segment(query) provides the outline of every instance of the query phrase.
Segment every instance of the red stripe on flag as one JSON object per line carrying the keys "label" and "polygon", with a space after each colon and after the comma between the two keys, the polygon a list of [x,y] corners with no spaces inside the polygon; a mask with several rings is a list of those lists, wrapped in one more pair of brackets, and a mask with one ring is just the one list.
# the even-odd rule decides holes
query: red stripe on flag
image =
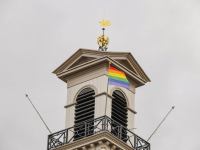
{"label": "red stripe on flag", "polygon": [[118,70],[110,66],[110,68],[108,69],[116,71],[124,75],[125,75],[125,73]]}

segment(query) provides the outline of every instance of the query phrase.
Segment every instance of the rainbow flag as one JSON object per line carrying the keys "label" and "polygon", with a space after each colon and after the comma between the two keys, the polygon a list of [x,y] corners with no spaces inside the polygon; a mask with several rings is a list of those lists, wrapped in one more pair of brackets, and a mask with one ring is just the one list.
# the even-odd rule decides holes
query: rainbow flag
{"label": "rainbow flag", "polygon": [[113,85],[120,86],[118,87],[123,87],[129,89],[130,89],[130,85],[126,77],[125,73],[118,70],[110,66],[109,69],[108,84]]}

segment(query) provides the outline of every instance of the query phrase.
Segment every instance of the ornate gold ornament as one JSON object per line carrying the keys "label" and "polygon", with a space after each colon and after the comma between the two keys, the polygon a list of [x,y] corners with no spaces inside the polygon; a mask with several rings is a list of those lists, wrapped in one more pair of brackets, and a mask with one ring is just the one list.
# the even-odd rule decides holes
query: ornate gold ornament
{"label": "ornate gold ornament", "polygon": [[97,42],[99,46],[104,47],[108,45],[109,44],[109,40],[108,36],[104,35],[100,35],[97,40]]}

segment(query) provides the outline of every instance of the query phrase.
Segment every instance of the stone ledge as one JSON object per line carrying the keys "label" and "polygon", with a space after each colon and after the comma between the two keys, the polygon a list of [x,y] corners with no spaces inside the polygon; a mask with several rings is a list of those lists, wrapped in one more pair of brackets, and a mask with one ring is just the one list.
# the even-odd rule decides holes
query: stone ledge
{"label": "stone ledge", "polygon": [[128,110],[135,114],[136,114],[138,113],[134,110],[128,107],[126,107]]}
{"label": "stone ledge", "polygon": [[67,108],[77,104],[76,102],[74,103],[72,103],[64,106],[64,108]]}
{"label": "stone ledge", "polygon": [[[96,95],[92,96],[94,97],[97,97],[102,95],[106,95],[106,92],[101,92],[103,93],[100,93]],[[108,93],[108,97],[112,99],[115,98],[109,94]]]}
{"label": "stone ledge", "polygon": [[135,149],[131,147],[124,142],[115,137],[109,133],[105,131],[98,134],[93,135],[77,141],[64,145],[53,149],[54,150],[99,150],[99,147],[106,147],[107,149],[116,150],[135,150]]}

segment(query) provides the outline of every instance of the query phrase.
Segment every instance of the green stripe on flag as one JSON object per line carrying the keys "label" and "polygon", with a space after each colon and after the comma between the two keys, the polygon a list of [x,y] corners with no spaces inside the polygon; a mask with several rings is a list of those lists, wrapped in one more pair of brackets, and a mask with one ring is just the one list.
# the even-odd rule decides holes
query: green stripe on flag
{"label": "green stripe on flag", "polygon": [[124,79],[122,78],[109,75],[108,77],[111,79],[119,80],[125,82],[129,83],[127,79]]}

